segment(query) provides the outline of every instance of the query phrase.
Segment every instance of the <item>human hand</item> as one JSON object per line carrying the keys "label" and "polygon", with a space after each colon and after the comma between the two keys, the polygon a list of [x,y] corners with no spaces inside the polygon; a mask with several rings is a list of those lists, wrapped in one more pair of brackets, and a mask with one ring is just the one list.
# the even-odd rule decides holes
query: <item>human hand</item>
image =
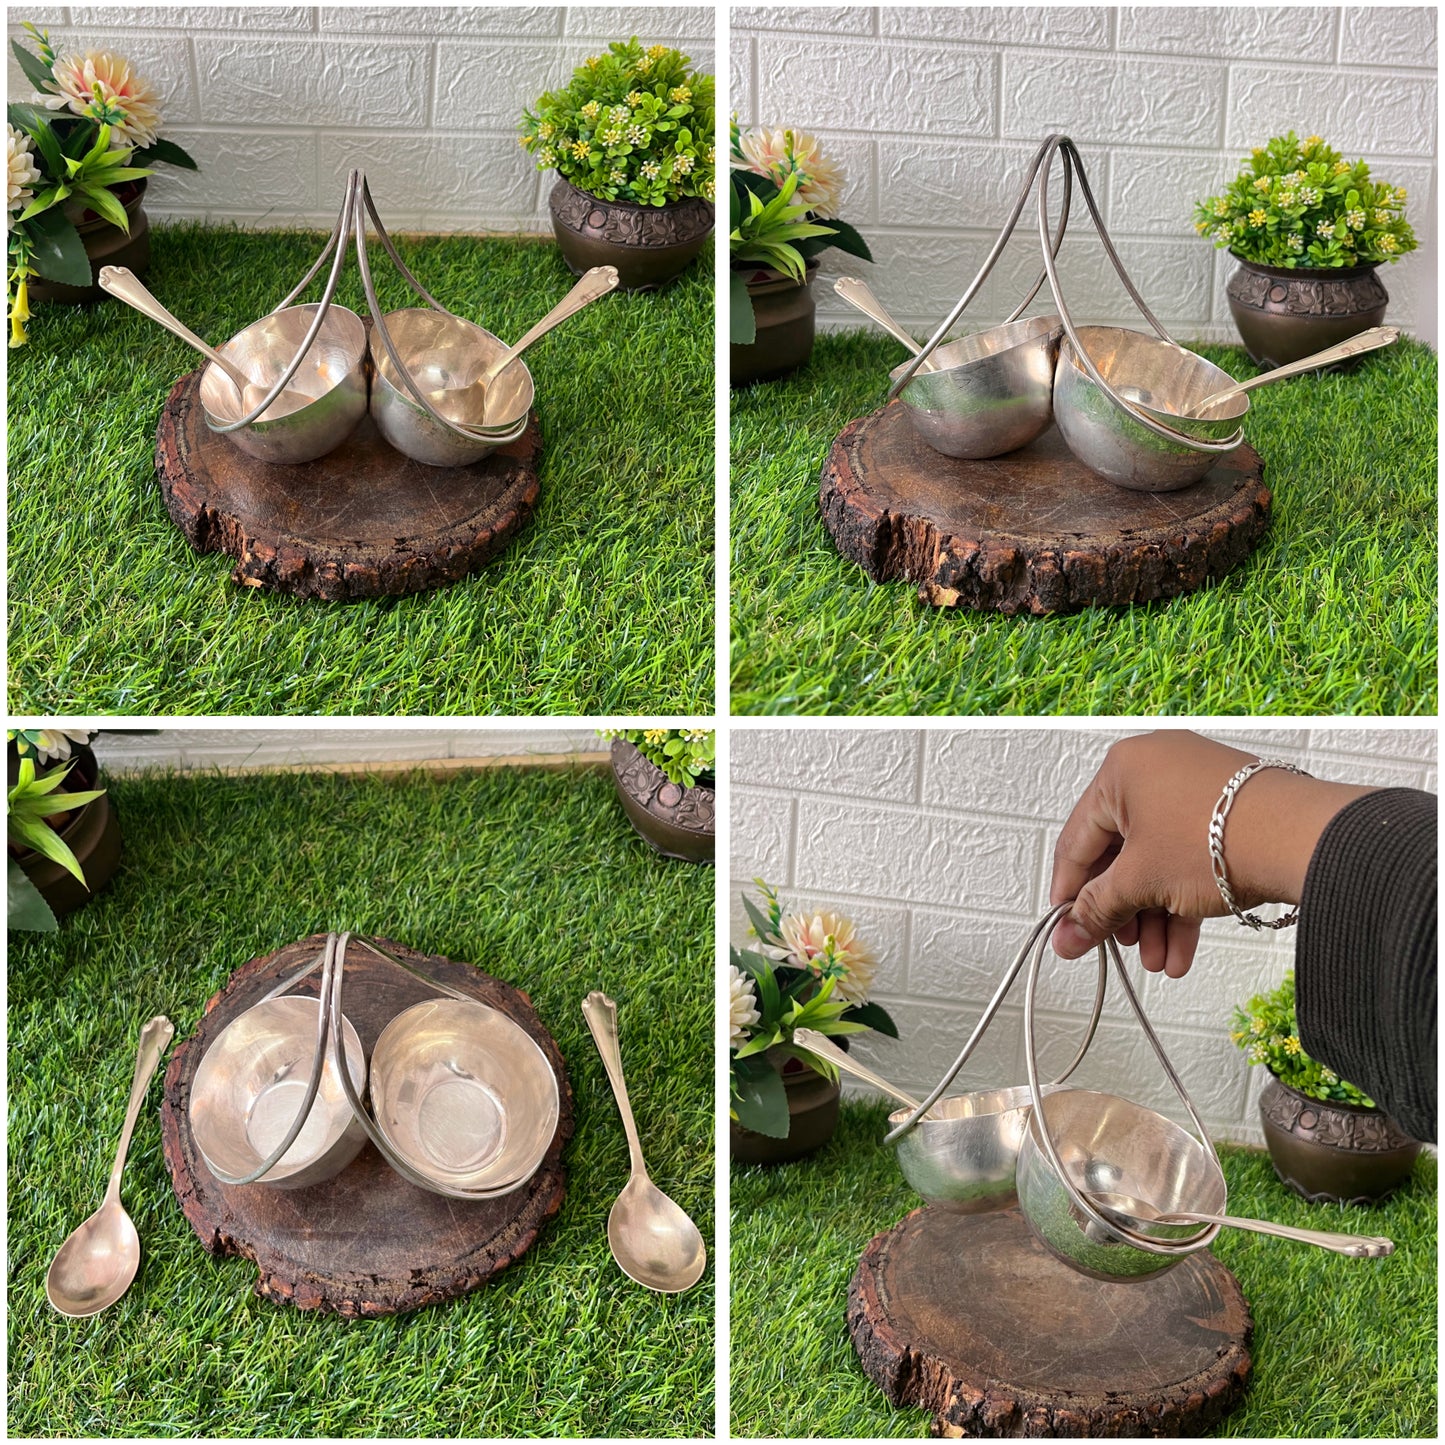
{"label": "human hand", "polygon": [[[1079,958],[1111,935],[1126,947],[1137,943],[1145,969],[1183,977],[1192,963],[1203,918],[1228,915],[1213,878],[1208,851],[1208,824],[1226,781],[1255,756],[1185,731],[1170,730],[1129,738],[1114,745],[1074,808],[1055,845],[1050,902],[1076,901],[1054,932],[1052,945],[1060,958]],[[1298,902],[1309,860],[1324,826],[1343,805],[1371,789],[1323,782],[1274,768],[1255,773],[1239,791],[1227,823],[1225,855],[1231,887],[1241,908],[1248,909],[1267,901]]]}

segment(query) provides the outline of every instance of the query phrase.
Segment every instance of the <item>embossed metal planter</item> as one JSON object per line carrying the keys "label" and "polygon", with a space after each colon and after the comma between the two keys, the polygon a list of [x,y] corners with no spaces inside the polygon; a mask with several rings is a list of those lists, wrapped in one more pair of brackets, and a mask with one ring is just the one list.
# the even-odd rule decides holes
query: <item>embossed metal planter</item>
{"label": "embossed metal planter", "polygon": [[79,304],[103,299],[104,293],[98,283],[100,269],[106,265],[124,266],[139,277],[147,272],[150,256],[150,230],[148,218],[143,208],[147,181],[143,179],[120,187],[116,193],[127,215],[130,229],[128,233],[75,201],[67,207],[67,214],[74,222],[91,264],[92,284],[84,287],[73,286],[39,277],[33,278],[29,288],[29,300]]}
{"label": "embossed metal planter", "polygon": [[618,737],[611,744],[611,765],[616,789],[629,819],[641,837],[662,855],[690,862],[713,862],[715,840],[716,786],[702,782],[687,788],[671,782],[665,773],[640,753],[632,743]]}
{"label": "embossed metal planter", "polygon": [[1383,322],[1389,297],[1376,273],[1377,263],[1335,269],[1274,268],[1236,258],[1240,265],[1226,285],[1230,311],[1253,361],[1269,369],[1309,356]]}
{"label": "embossed metal planter", "polygon": [[1310,1201],[1368,1204],[1380,1201],[1396,1190],[1408,1177],[1422,1146],[1399,1131],[1389,1118],[1377,1109],[1313,1100],[1272,1076],[1260,1097],[1260,1114],[1274,1169],[1281,1181]]}
{"label": "embossed metal planter", "polygon": [[549,208],[558,245],[571,272],[579,275],[597,265],[613,265],[618,269],[620,289],[631,291],[657,289],[675,279],[703,248],[713,228],[715,217],[714,205],[698,198],[688,198],[659,207],[599,199],[559,179],[549,196]]}

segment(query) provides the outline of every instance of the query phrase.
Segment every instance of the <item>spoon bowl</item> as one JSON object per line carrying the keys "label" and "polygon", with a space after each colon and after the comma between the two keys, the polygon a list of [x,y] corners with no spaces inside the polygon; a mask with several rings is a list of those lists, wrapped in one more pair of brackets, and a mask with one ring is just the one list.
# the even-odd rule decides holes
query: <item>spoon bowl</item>
{"label": "spoon bowl", "polygon": [[119,1188],[133,1130],[150,1081],[175,1030],[169,1020],[159,1015],[146,1023],[141,1032],[129,1103],[108,1186],[101,1206],[69,1235],[56,1254],[46,1275],[46,1294],[51,1306],[64,1315],[76,1318],[92,1316],[113,1304],[127,1291],[139,1268],[140,1244],[135,1226],[121,1203]]}
{"label": "spoon bowl", "polygon": [[657,1292],[674,1293],[687,1289],[701,1277],[706,1263],[706,1251],[700,1232],[681,1207],[644,1175],[632,1175],[610,1210],[607,1229],[609,1246],[619,1266],[629,1278]]}

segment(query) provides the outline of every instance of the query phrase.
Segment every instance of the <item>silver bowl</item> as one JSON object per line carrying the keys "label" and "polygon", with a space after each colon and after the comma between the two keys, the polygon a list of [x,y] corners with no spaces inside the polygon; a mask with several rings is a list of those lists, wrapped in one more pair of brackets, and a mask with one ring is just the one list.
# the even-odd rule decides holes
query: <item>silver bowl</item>
{"label": "silver bowl", "polygon": [[509,349],[498,337],[471,322],[427,308],[407,308],[385,314],[383,320],[400,357],[415,382],[441,414],[462,425],[486,426],[493,435],[477,439],[463,438],[428,415],[399,380],[389,354],[379,335],[373,347],[375,370],[371,399],[371,415],[384,438],[402,454],[428,465],[447,467],[469,465],[517,439],[525,430],[535,394],[531,373],[520,359],[510,364],[484,391],[470,384],[494,361]]}
{"label": "silver bowl", "polygon": [[[958,1214],[979,1214],[1007,1208],[1017,1202],[1016,1165],[1031,1111],[1031,1091],[1027,1085],[968,1093],[939,1100],[926,1116],[896,1142],[897,1161],[907,1181],[928,1203]],[[890,1128],[902,1123],[913,1111],[904,1107],[889,1116]]]}
{"label": "silver bowl", "polygon": [[[1110,400],[1091,379],[1078,360],[1070,341],[1063,339],[1053,385],[1053,416],[1070,450],[1086,466],[1122,488],[1155,492],[1178,490],[1199,480],[1221,459],[1218,453],[1202,452],[1154,435]],[[1208,441],[1223,441],[1237,430],[1249,408],[1249,397],[1242,392],[1214,406],[1206,419],[1189,416],[1201,400],[1235,383],[1233,378],[1204,358],[1152,335],[1117,327],[1091,326],[1079,328],[1079,338],[1099,372],[1114,389],[1171,428]]]}
{"label": "silver bowl", "polygon": [[[333,303],[321,328],[286,390],[311,399],[299,408],[288,410],[286,393],[258,420],[224,435],[243,452],[272,464],[299,464],[327,454],[345,441],[367,412],[367,336],[359,316]],[[291,363],[315,317],[317,304],[288,307],[259,319],[216,349],[258,385],[268,390]],[[205,420],[212,431],[239,420],[250,408],[244,409],[231,381],[212,363],[205,364],[199,392]]]}
{"label": "silver bowl", "polygon": [[[1018,449],[1042,434],[1052,421],[1054,373],[1063,327],[1058,316],[1026,318],[946,343],[935,350],[930,357],[934,369],[917,371],[900,395],[920,436],[934,449],[953,458],[985,459]],[[907,366],[905,362],[889,374],[895,382]]]}
{"label": "silver bowl", "polygon": [[[224,1028],[204,1055],[192,1081],[189,1111],[192,1134],[205,1163],[219,1178],[240,1178],[257,1168],[285,1138],[303,1101],[312,1072],[318,1023],[319,1000],[302,996],[286,996],[258,1003]],[[348,1103],[328,1045],[320,1086],[298,1138],[260,1182],[282,1188],[298,1188],[330,1179],[349,1164],[367,1140]],[[358,1096],[365,1089],[367,1072],[365,1055],[354,1026],[342,1018],[347,1068]]]}
{"label": "silver bowl", "polygon": [[[1223,1214],[1227,1201],[1227,1187],[1216,1155],[1184,1128],[1157,1112],[1107,1093],[1061,1088],[1046,1095],[1042,1105],[1063,1169],[1078,1192],[1139,1200],[1166,1214],[1178,1210]],[[1017,1184],[1020,1207],[1033,1233],[1053,1255],[1083,1273],[1104,1280],[1130,1280],[1156,1275],[1212,1242],[1221,1226],[1142,1224],[1109,1228],[1076,1207],[1038,1139],[1039,1121],[1032,1111],[1018,1157]]]}
{"label": "silver bowl", "polygon": [[380,1034],[372,1054],[371,1093],[376,1126],[389,1146],[436,1191],[461,1198],[504,1193],[521,1186],[535,1173],[553,1140],[561,1107],[556,1076],[543,1051],[525,1031],[503,1013],[478,1002],[438,998],[414,1005],[396,1016]]}

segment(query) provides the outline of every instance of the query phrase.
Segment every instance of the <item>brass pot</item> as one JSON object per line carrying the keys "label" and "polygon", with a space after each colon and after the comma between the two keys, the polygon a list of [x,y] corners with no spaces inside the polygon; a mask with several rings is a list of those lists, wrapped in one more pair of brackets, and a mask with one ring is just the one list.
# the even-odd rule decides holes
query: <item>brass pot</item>
{"label": "brass pot", "polygon": [[658,289],[675,279],[703,248],[714,226],[714,205],[699,198],[687,198],[658,207],[597,198],[559,179],[548,198],[555,239],[569,268],[576,276],[597,265],[613,265],[618,269],[620,289],[631,291]]}
{"label": "brass pot", "polygon": [[54,301],[66,304],[78,304],[98,300],[105,294],[98,285],[99,270],[106,265],[124,266],[140,277],[147,271],[150,257],[150,224],[142,205],[146,189],[146,178],[117,190],[130,224],[129,234],[103,218],[77,204],[73,212],[66,208],[75,224],[91,264],[92,284],[88,287],[71,286],[38,276],[31,278],[28,295],[32,301]]}
{"label": "brass pot", "polygon": [[1240,265],[1226,284],[1230,311],[1251,358],[1262,367],[1274,368],[1319,352],[1383,322],[1389,296],[1376,274],[1377,262],[1349,268],[1318,269],[1269,267],[1235,257]]}
{"label": "brass pot", "polygon": [[614,783],[626,814],[641,837],[664,856],[692,862],[714,861],[716,800],[715,784],[700,780],[691,788],[672,783],[664,772],[638,751],[632,743],[618,737],[612,741],[610,757]]}
{"label": "brass pot", "polygon": [[1380,1109],[1311,1099],[1272,1076],[1260,1097],[1260,1114],[1271,1159],[1279,1179],[1309,1201],[1366,1204],[1378,1202],[1394,1192],[1408,1177],[1422,1145],[1404,1135]]}
{"label": "brass pot", "polygon": [[746,284],[753,305],[756,324],[756,339],[752,344],[730,345],[730,380],[734,388],[783,377],[805,365],[811,356],[815,335],[815,300],[810,287],[819,267],[817,261],[809,261],[803,284],[766,267],[752,272]]}

